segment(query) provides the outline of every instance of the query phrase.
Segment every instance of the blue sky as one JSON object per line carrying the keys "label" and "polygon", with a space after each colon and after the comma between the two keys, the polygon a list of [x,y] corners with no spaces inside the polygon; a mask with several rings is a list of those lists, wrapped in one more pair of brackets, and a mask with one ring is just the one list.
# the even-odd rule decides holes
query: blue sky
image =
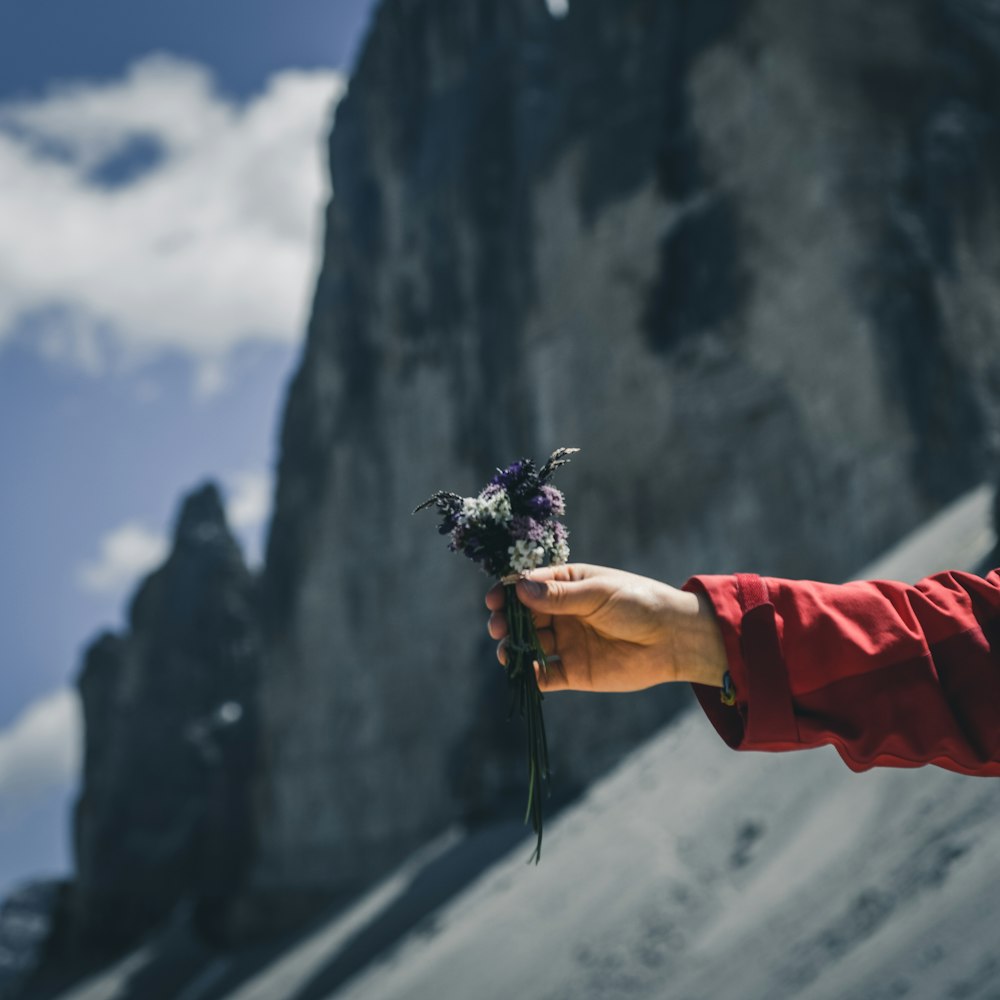
{"label": "blue sky", "polygon": [[0,7],[0,534],[0,895],[19,878],[68,870],[68,809],[78,765],[79,721],[71,686],[83,646],[102,628],[121,626],[123,606],[137,578],[161,557],[178,497],[209,475],[223,483],[232,518],[252,559],[257,559],[270,501],[278,409],[303,331],[319,253],[320,213],[328,195],[322,142],[375,0],[219,0],[150,5],[124,0],[15,0]]}

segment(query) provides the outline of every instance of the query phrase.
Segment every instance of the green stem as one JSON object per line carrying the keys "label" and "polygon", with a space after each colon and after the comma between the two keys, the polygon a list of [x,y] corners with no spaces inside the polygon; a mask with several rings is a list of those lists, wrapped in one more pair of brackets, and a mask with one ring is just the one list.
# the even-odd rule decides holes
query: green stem
{"label": "green stem", "polygon": [[544,697],[538,687],[533,663],[536,659],[543,671],[547,669],[547,662],[538,637],[530,611],[517,599],[514,584],[505,587],[510,632],[508,646],[507,674],[512,694],[512,703],[516,704],[526,726],[528,789],[525,823],[530,820],[537,835],[537,843],[531,858],[537,864],[540,859],[543,828],[543,796],[547,794],[550,776],[547,743],[541,702]]}

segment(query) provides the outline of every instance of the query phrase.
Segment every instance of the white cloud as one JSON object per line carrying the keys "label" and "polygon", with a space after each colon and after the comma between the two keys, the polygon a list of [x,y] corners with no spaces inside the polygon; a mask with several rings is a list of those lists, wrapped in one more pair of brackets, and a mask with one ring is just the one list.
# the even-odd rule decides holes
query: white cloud
{"label": "white cloud", "polygon": [[129,521],[104,535],[100,541],[100,551],[96,558],[80,566],[77,572],[77,582],[84,591],[96,594],[117,594],[124,591],[165,558],[168,550],[168,542],[165,536],[150,530],[138,521]]}
{"label": "white cloud", "polygon": [[[329,129],[331,105],[344,90],[344,79],[334,72],[287,70],[273,75],[264,91],[243,105],[218,95],[204,67],[162,54],[137,61],[122,80],[63,84],[43,98],[0,104],[0,345],[15,336],[30,338],[45,355],[94,371],[141,362],[164,352],[179,351],[196,360],[208,388],[219,379],[218,366],[237,345],[250,340],[293,342],[301,335],[318,253],[322,205],[329,195],[322,144]],[[142,136],[161,154],[145,171],[114,187],[96,181],[93,172]]]}
{"label": "white cloud", "polygon": [[[81,589],[91,594],[115,596],[124,593],[142,577],[161,563],[169,553],[170,543],[166,534],[151,530],[139,520],[132,519],[105,533],[100,540],[97,555],[77,568],[76,579]],[[226,478],[226,515],[230,528],[242,538],[251,563],[259,562],[262,532],[270,512],[273,481],[271,473],[264,470],[244,470]]]}
{"label": "white cloud", "polygon": [[228,498],[226,507],[228,520],[232,528],[241,531],[259,529],[264,523],[270,511],[272,484],[272,476],[267,471],[241,472],[233,476],[229,485]]}
{"label": "white cloud", "polygon": [[82,724],[79,700],[72,690],[63,688],[30,705],[6,729],[0,730],[0,821],[9,822],[15,814],[40,796],[55,789],[66,789],[76,780],[80,764]]}
{"label": "white cloud", "polygon": [[227,501],[226,506],[227,519],[232,530],[240,537],[248,564],[252,567],[260,566],[262,559],[264,529],[271,511],[273,478],[269,471],[260,470],[239,472],[226,480]]}

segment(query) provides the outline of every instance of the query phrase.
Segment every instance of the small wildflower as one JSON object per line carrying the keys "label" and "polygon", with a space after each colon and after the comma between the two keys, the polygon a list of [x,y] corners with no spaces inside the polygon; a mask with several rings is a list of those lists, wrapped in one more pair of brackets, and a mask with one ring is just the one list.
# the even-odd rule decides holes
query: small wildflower
{"label": "small wildflower", "polygon": [[507,550],[510,557],[510,565],[513,572],[523,575],[540,566],[545,558],[546,550],[540,545],[524,539],[519,539]]}
{"label": "small wildflower", "polygon": [[538,543],[543,543],[546,537],[546,529],[542,523],[527,515],[517,515],[511,519],[511,537],[516,540],[523,540]]}
{"label": "small wildflower", "polygon": [[554,451],[539,472],[531,459],[521,459],[496,473],[476,497],[463,497],[451,492],[439,491],[415,510],[436,506],[441,518],[438,531],[449,538],[449,549],[465,554],[491,575],[506,581],[506,610],[510,632],[506,670],[513,698],[527,724],[528,756],[528,806],[525,822],[530,820],[538,838],[533,859],[539,861],[542,838],[542,801],[549,784],[548,752],[541,706],[543,697],[537,685],[533,662],[544,672],[548,664],[530,612],[519,600],[510,577],[522,575],[546,565],[564,565],[569,559],[568,532],[558,518],[566,513],[563,493],[547,481],[555,470],[568,462],[578,448],[561,448]]}
{"label": "small wildflower", "polygon": [[541,517],[550,515],[561,516],[565,514],[565,504],[564,497],[561,491],[551,485],[545,484],[540,487],[537,495],[531,499],[530,505]]}

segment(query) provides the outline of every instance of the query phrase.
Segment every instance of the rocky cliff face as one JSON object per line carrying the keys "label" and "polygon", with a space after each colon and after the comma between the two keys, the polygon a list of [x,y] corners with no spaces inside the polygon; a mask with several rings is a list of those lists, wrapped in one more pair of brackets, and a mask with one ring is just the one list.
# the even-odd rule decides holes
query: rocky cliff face
{"label": "rocky cliff face", "polygon": [[68,885],[63,881],[35,880],[21,885],[0,903],[0,1000],[12,1000],[29,995],[27,991],[33,977],[45,962],[46,954],[58,940],[60,920],[64,911]]}
{"label": "rocky cliff face", "polygon": [[146,579],[133,600],[127,633],[102,635],[88,649],[79,682],[86,727],[84,773],[75,818],[76,879],[71,899],[73,937],[88,952],[116,951],[162,920],[182,898],[194,903],[196,920],[207,935],[221,933],[223,909],[243,876],[251,847],[249,779],[254,762],[255,698],[259,653],[252,580],[226,522],[218,492],[209,484],[186,497],[178,518],[172,552],[164,565]]}
{"label": "rocky cliff face", "polygon": [[[680,583],[689,573],[753,568],[767,574],[840,579],[983,473],[999,425],[1000,115],[1000,15],[997,4],[962,0],[745,0],[572,0],[566,18],[551,18],[542,0],[385,0],[338,113],[330,147],[334,193],[306,351],[287,400],[278,492],[265,573],[266,644],[261,706],[265,757],[258,777],[256,889],[323,893],[361,884],[442,826],[522,791],[519,734],[494,721],[504,710],[480,601],[487,582],[446,552],[431,525],[408,512],[435,489],[475,490],[496,464],[570,444],[584,449],[564,478],[575,559],[616,564]],[[578,788],[667,718],[685,693],[664,691],[634,698],[555,697],[546,703],[558,787]]]}

